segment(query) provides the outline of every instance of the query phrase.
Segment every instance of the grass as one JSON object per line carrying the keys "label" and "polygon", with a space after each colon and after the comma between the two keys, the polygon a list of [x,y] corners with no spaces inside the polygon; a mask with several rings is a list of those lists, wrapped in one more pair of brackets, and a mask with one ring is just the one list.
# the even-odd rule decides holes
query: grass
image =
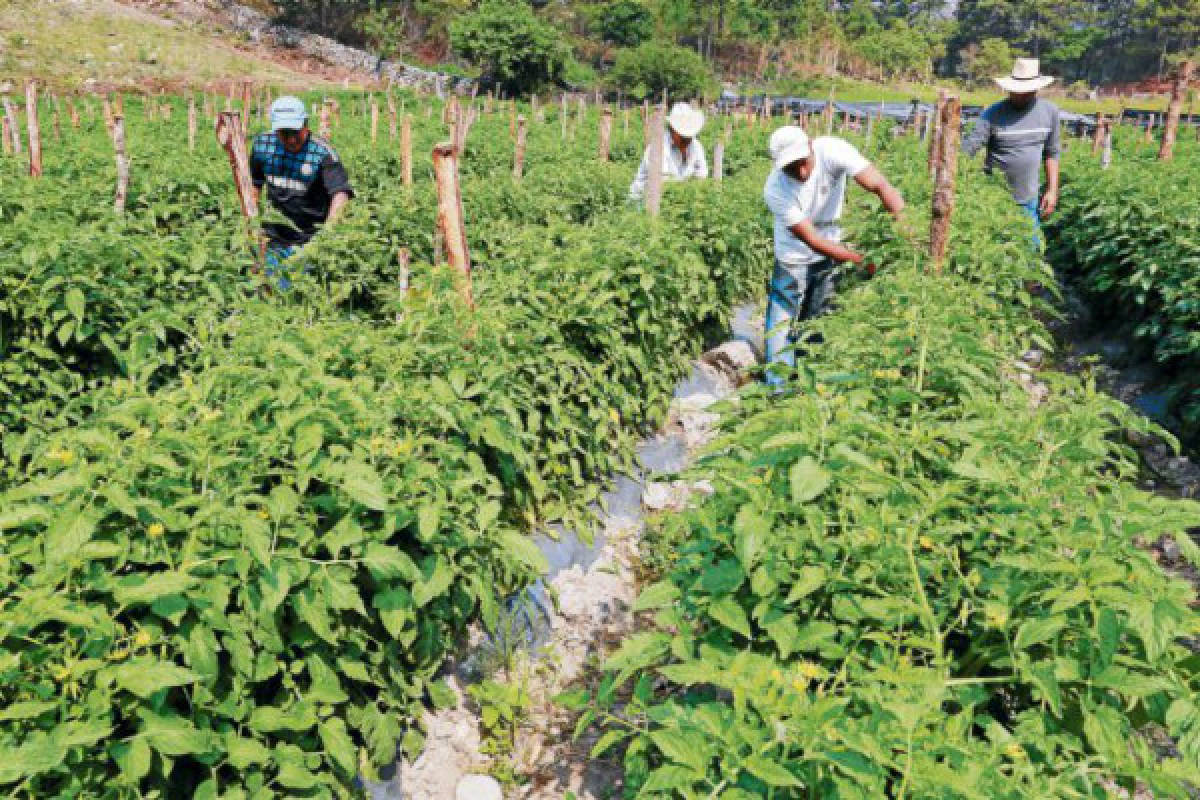
{"label": "grass", "polygon": [[57,89],[78,89],[88,80],[118,87],[144,86],[159,83],[204,84],[224,78],[244,78],[262,82],[297,83],[301,75],[269,60],[236,50],[218,36],[188,22],[161,23],[107,0],[100,0],[84,5],[57,5],[35,0],[17,0],[0,4],[0,74],[21,80],[33,76]]}

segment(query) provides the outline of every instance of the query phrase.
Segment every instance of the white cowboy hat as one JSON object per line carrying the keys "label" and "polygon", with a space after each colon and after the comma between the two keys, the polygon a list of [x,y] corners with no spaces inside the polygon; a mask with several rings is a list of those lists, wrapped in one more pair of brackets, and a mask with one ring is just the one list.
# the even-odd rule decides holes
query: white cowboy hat
{"label": "white cowboy hat", "polygon": [[671,129],[684,138],[694,138],[700,131],[704,125],[705,117],[701,110],[692,108],[689,104],[680,102],[673,105],[667,121]]}
{"label": "white cowboy hat", "polygon": [[1015,61],[1011,76],[995,78],[996,83],[1006,91],[1016,93],[1024,93],[1035,92],[1048,86],[1056,79],[1052,77],[1040,75],[1040,64],[1038,59],[1021,58]]}
{"label": "white cowboy hat", "polygon": [[768,147],[769,154],[773,162],[774,167],[781,170],[793,162],[810,157],[812,150],[809,138],[805,130],[798,126],[784,126],[773,132],[769,140]]}

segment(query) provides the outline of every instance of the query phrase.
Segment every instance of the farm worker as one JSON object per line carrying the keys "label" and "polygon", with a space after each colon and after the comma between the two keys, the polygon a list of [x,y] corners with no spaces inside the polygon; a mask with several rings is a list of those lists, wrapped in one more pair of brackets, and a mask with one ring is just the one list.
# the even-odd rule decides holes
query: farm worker
{"label": "farm worker", "polygon": [[[250,164],[257,205],[262,185],[266,185],[271,202],[292,224],[269,223],[263,226],[268,238],[266,258],[268,278],[284,272],[283,264],[310,240],[321,225],[332,225],[354,194],[345,169],[337,154],[328,143],[311,134],[307,122],[308,116],[304,103],[298,98],[287,96],[275,99],[270,110],[272,132],[255,136],[250,157]],[[286,274],[280,274],[279,287],[286,290],[291,284]]]}
{"label": "farm worker", "polygon": [[[688,103],[674,103],[667,120],[667,129],[664,135],[663,154],[663,176],[669,180],[681,181],[691,178],[707,178],[709,174],[704,148],[696,138],[706,120],[701,110],[692,108]],[[647,147],[635,178],[630,187],[630,198],[638,202],[643,198],[648,178],[650,153]]]}
{"label": "farm worker", "polygon": [[[1052,83],[1054,78],[1040,75],[1039,60],[1017,59],[1010,76],[994,79],[1008,94],[1007,98],[987,108],[964,143],[964,152],[970,157],[986,145],[985,169],[990,172],[998,167],[1005,175],[1013,198],[1032,221],[1035,247],[1040,248],[1040,218],[1051,215],[1057,206],[1059,191],[1060,111],[1054,104],[1037,96],[1037,92]],[[1041,167],[1045,165],[1046,187],[1039,199]]]}
{"label": "farm worker", "polygon": [[[828,308],[834,292],[836,265],[843,262],[862,264],[864,256],[841,243],[842,232],[838,224],[842,211],[847,180],[852,177],[861,187],[878,196],[884,208],[898,220],[905,206],[902,196],[854,146],[841,138],[826,136],[811,140],[803,128],[794,125],[777,129],[769,139],[769,153],[774,165],[764,187],[764,201],[774,216],[775,265],[769,288],[766,322],[765,354],[768,365],[795,366],[795,355],[789,344],[794,341],[794,321],[816,318]],[[768,368],[767,381],[774,386],[782,383],[783,376]]]}

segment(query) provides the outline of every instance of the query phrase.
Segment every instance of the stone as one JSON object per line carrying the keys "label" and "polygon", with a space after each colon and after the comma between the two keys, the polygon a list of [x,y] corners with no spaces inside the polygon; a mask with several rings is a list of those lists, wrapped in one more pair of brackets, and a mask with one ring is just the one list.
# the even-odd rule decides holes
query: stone
{"label": "stone", "polygon": [[494,778],[484,775],[468,775],[461,779],[456,787],[455,800],[503,800],[503,795],[500,785]]}
{"label": "stone", "polygon": [[685,444],[689,450],[694,449],[708,443],[714,436],[720,421],[719,415],[704,411],[682,412],[678,418],[683,431]]}
{"label": "stone", "polygon": [[733,340],[724,343],[702,355],[700,360],[704,363],[714,367],[726,376],[734,386],[741,385],[747,380],[747,374],[758,362],[757,356],[752,346],[748,342],[740,340]]}

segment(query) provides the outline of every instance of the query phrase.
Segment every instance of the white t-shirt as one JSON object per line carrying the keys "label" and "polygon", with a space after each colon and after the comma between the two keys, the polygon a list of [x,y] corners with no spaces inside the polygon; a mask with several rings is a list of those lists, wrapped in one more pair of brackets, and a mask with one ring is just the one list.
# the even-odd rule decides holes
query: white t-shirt
{"label": "white t-shirt", "polygon": [[842,211],[847,179],[858,175],[870,166],[870,162],[849,142],[835,137],[821,137],[812,141],[814,163],[812,173],[807,181],[801,183],[778,169],[772,170],[764,187],[764,200],[774,216],[774,243],[776,259],[782,264],[805,265],[820,261],[825,257],[815,252],[801,239],[791,232],[790,227],[805,220],[812,221],[821,236],[839,242],[843,233],[838,225]]}
{"label": "white t-shirt", "polygon": [[[667,180],[678,181],[693,178],[708,178],[708,168],[704,148],[698,139],[692,139],[686,153],[682,155],[675,149],[668,134],[664,132],[663,155],[663,174]],[[649,172],[649,147],[644,153],[639,169],[630,188],[630,197],[635,200],[640,200],[644,194]]]}

